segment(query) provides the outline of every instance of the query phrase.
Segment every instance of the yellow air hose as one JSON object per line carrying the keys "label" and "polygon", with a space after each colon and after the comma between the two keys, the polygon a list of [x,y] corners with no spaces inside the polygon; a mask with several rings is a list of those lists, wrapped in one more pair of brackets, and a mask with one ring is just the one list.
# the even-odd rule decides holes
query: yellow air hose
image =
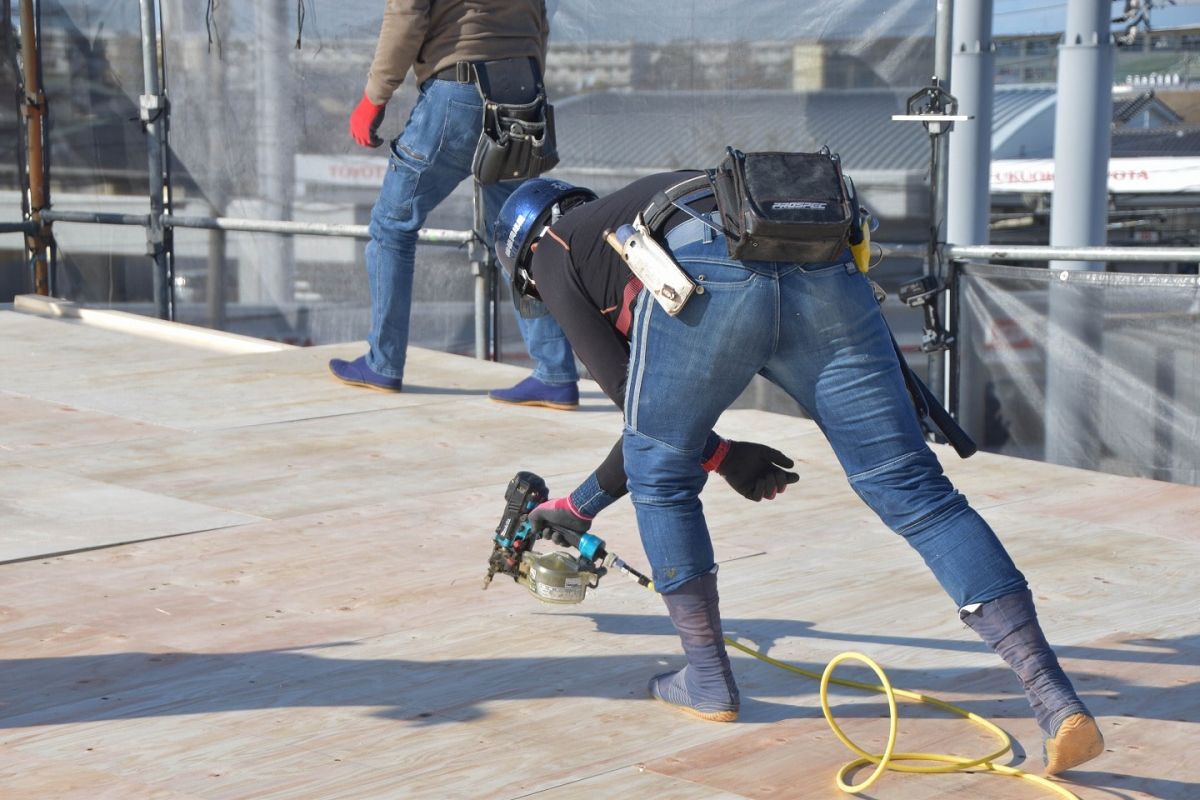
{"label": "yellow air hose", "polygon": [[[870,787],[887,771],[928,774],[980,770],[1023,779],[1042,787],[1067,800],[1081,799],[1063,786],[1038,775],[995,763],[1013,749],[1011,739],[1001,728],[989,720],[962,708],[930,696],[893,687],[882,668],[868,656],[853,651],[843,652],[831,660],[821,674],[785,663],[725,636],[726,644],[769,665],[820,681],[820,701],[823,714],[838,740],[860,757],[845,764],[836,774],[836,786],[845,793],[858,793]],[[974,759],[950,754],[919,752],[895,752],[898,724],[897,697],[934,706],[966,719],[986,729],[1000,741],[1001,747],[991,753]],[[828,700],[829,683],[845,687],[885,694],[889,708],[889,733],[883,754],[872,754],[862,749],[843,732],[834,719]],[[847,660],[859,661],[875,672],[881,683],[877,685],[831,677],[837,666]],[[869,764],[877,765],[870,776],[860,784],[848,784],[846,778],[852,771]],[[653,582],[638,580],[645,588],[656,592]],[[899,763],[905,761],[934,762],[924,766]],[[639,573],[631,572],[629,576],[644,579]],[[617,562],[626,567],[623,561],[610,554]]]}
{"label": "yellow air hose", "polygon": [[[864,791],[876,782],[886,770],[914,773],[942,773],[980,769],[1027,780],[1070,800],[1080,800],[1077,796],[1062,786],[1043,777],[1014,768],[993,763],[1012,750],[1011,739],[1002,729],[990,721],[962,708],[929,696],[893,687],[881,667],[867,656],[854,652],[844,652],[832,659],[821,674],[779,661],[730,638],[725,638],[726,644],[772,666],[820,681],[820,704],[826,720],[839,740],[860,757],[842,766],[836,776],[836,784],[843,792],[854,793]],[[938,707],[973,722],[991,732],[1003,745],[994,752],[974,759],[954,755],[919,752],[895,752],[898,721],[896,696]],[[887,698],[890,717],[887,744],[882,754],[872,754],[859,747],[837,725],[829,706],[828,687],[830,683],[841,686],[885,694]],[[847,660],[859,661],[874,671],[882,684],[876,685],[831,677],[837,666]],[[869,764],[876,764],[875,769],[867,779],[857,784],[850,784],[845,780],[851,772]],[[926,766],[897,763],[904,761],[935,762]]]}

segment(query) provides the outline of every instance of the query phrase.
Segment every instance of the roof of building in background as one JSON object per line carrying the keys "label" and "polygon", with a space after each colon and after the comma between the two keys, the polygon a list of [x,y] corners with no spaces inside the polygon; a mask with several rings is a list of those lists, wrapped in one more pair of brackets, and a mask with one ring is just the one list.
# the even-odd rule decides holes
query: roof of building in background
{"label": "roof of building in background", "polygon": [[[727,144],[746,150],[813,150],[827,144],[841,155],[848,169],[922,171],[928,168],[929,142],[921,124],[891,121],[891,114],[903,113],[908,92],[873,90],[759,91],[728,93],[644,91],[588,93],[567,98],[556,105],[559,149],[569,165],[616,169],[677,169],[717,163]],[[1161,122],[1178,123],[1182,118],[1151,91],[1130,94],[1122,90],[1113,97],[1114,154],[1129,155],[1200,155],[1200,128],[1132,129],[1120,127],[1146,112]],[[1053,85],[995,87],[992,124],[994,149],[1039,121],[1044,126],[1027,132],[1028,146],[1021,158],[1048,158],[1053,156],[1053,117],[1057,94]],[[721,114],[696,111],[720,105]]]}
{"label": "roof of building in background", "polygon": [[993,131],[998,130],[1018,119],[1022,116],[1048,102],[1053,102],[1056,95],[1056,90],[1053,84],[1010,84],[995,87],[993,98]]}
{"label": "roof of building in background", "polygon": [[[1019,158],[1046,159],[1054,158],[1054,137],[1057,89],[1053,84],[1009,85],[995,87],[992,138],[992,158],[1007,159]],[[1128,132],[1127,140],[1137,140],[1134,131],[1154,131],[1166,128],[1177,129],[1184,120],[1155,90],[1123,87],[1113,87],[1112,125],[1114,140],[1114,156],[1118,155],[1116,141]],[[1169,155],[1200,155],[1194,139],[1184,137]],[[1130,150],[1119,153],[1126,156],[1150,155]],[[1191,93],[1173,92],[1170,97],[1185,97]]]}
{"label": "roof of building in background", "polygon": [[[746,151],[812,151],[828,143],[851,169],[923,169],[928,160],[928,138],[920,124],[891,122],[891,115],[904,112],[907,93],[884,90],[853,90],[798,92],[764,90],[724,93],[647,91],[590,93],[569,98],[555,105],[559,150],[571,164],[613,168],[677,169],[717,163],[728,144]],[[719,103],[721,114],[697,114],[695,109]],[[596,118],[619,121],[598,127]]]}
{"label": "roof of building in background", "polygon": [[895,39],[933,36],[936,10],[925,0],[857,0],[850,2],[820,4],[798,3],[793,0],[756,0],[751,7],[732,8],[726,0],[704,0],[686,3],[634,3],[619,11],[597,14],[594,4],[548,0],[552,34],[556,40],[574,42],[645,41],[697,41],[850,40],[859,43],[880,38]]}
{"label": "roof of building in background", "polygon": [[1113,131],[1111,157],[1115,158],[1148,157],[1179,157],[1200,155],[1200,127],[1173,126],[1169,127],[1146,129],[1120,129]]}
{"label": "roof of building in background", "polygon": [[1162,117],[1170,123],[1177,124],[1183,122],[1183,117],[1160,100],[1153,90],[1148,90],[1132,96],[1113,99],[1113,116],[1114,124],[1123,125],[1133,120],[1136,116],[1145,112],[1153,112]]}

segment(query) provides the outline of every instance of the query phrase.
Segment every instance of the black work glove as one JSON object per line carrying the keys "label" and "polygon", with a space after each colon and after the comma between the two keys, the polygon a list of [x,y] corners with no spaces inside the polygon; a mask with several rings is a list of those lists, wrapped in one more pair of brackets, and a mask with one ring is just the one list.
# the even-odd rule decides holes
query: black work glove
{"label": "black work glove", "polygon": [[570,496],[546,500],[532,510],[529,517],[535,539],[549,539],[555,544],[562,546],[573,546],[555,529],[565,529],[581,533],[586,532],[590,527],[592,519],[581,514],[571,502]]}
{"label": "black work glove", "polygon": [[727,452],[716,466],[716,470],[741,496],[756,502],[773,498],[784,491],[787,485],[798,482],[799,475],[785,470],[795,465],[793,460],[778,451],[763,444],[729,440]]}

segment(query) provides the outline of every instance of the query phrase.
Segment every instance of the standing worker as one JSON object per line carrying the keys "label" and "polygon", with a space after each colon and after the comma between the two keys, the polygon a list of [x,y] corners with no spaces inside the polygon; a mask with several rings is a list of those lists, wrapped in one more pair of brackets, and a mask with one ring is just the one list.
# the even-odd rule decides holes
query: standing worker
{"label": "standing worker", "polygon": [[[653,579],[681,639],[688,664],[680,670],[655,676],[648,686],[651,696],[705,720],[734,721],[739,709],[739,694],[723,641],[714,550],[699,498],[712,426],[758,373],[792,396],[825,434],[857,494],[918,552],[955,605],[960,618],[1015,670],[1045,737],[1046,773],[1055,775],[1100,755],[1104,742],[1095,720],[1074,690],[1041,630],[1028,584],[988,524],[953,487],[925,440],[870,281],[847,253],[822,262],[740,260],[729,255],[724,215],[711,213],[713,196],[684,198],[652,234],[697,288],[674,317],[645,290],[625,293],[627,270],[616,252],[604,243],[605,234],[663,207],[664,190],[700,173],[668,173],[643,178],[604,198],[576,205],[546,228],[533,227],[513,254],[529,259],[524,265],[550,308],[560,292],[600,291],[611,300],[601,308],[629,325],[631,348],[625,397],[624,470]],[[544,524],[570,528],[577,503],[554,499],[530,514]],[[563,318],[575,340],[574,325],[591,325],[600,337],[600,314]],[[587,528],[591,520],[577,516],[574,527]],[[571,496],[589,497],[586,485]]]}
{"label": "standing worker", "polygon": [[[390,143],[390,163],[371,215],[365,255],[371,299],[371,323],[366,354],[354,360],[331,359],[329,370],[343,383],[389,392],[401,392],[408,341],[417,237],[429,213],[472,173],[472,163],[483,127],[483,102],[478,76],[486,74],[488,99],[504,103],[529,103],[539,95],[549,26],[543,0],[388,0],[364,94],[349,120],[350,135],[363,147],[378,147],[383,143],[377,134],[388,102],[411,68],[420,87],[419,97],[401,134]],[[561,329],[550,315],[517,321],[535,367],[533,374],[512,389],[493,391],[493,400],[571,410],[578,406],[577,376],[573,354]],[[518,183],[497,183],[484,187],[485,219],[491,218]]]}

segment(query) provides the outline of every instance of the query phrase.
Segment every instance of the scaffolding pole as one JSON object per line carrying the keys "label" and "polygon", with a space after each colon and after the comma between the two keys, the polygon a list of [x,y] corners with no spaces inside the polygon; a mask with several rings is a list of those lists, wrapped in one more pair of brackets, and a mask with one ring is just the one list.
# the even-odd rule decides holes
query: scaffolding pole
{"label": "scaffolding pole", "polygon": [[[950,138],[948,134],[931,136],[931,240],[924,274],[941,278],[945,273],[941,251],[948,240],[947,233]],[[953,52],[953,40],[952,35],[954,19],[953,0],[937,0],[935,12],[935,63],[933,79],[934,86],[940,83],[952,96]],[[944,401],[949,397],[945,381],[946,367],[951,352],[947,350],[930,352],[927,356],[928,379],[934,394]],[[947,314],[949,309],[942,309],[941,314]],[[948,321],[944,319],[940,321],[943,325]]]}
{"label": "scaffolding pole", "polygon": [[144,92],[139,99],[139,114],[146,136],[150,212],[146,227],[146,252],[154,261],[154,294],[159,318],[173,320],[175,316],[173,289],[173,269],[162,222],[165,206],[165,134],[167,111],[167,101],[162,89],[159,53],[157,12],[155,0],[140,0],[141,36]]}
{"label": "scaffolding pole", "polygon": [[473,180],[473,197],[472,201],[473,229],[468,245],[468,255],[474,278],[475,330],[475,358],[499,361],[499,345],[497,304],[495,299],[496,267],[491,254],[491,248],[487,245],[484,190],[477,180]]}
{"label": "scaffolding pole", "polygon": [[26,246],[32,266],[34,290],[38,295],[49,296],[52,288],[53,237],[51,227],[42,214],[50,205],[50,191],[47,177],[46,136],[47,100],[41,84],[41,67],[38,43],[38,28],[32,0],[20,0],[21,47],[23,78],[23,90],[21,98],[21,111],[25,121],[25,143],[28,186],[26,199],[28,218],[33,226],[27,231]]}
{"label": "scaffolding pole", "polygon": [[[356,238],[363,239],[369,238],[369,225],[300,222],[287,220],[269,220],[246,218],[198,216],[165,214],[161,218],[161,224],[166,228],[188,228],[229,231]],[[44,213],[45,220],[52,222],[138,226],[149,226],[150,215],[56,210],[49,210]],[[422,228],[418,234],[418,242],[459,246],[470,243],[473,236],[471,231],[448,229]]]}

